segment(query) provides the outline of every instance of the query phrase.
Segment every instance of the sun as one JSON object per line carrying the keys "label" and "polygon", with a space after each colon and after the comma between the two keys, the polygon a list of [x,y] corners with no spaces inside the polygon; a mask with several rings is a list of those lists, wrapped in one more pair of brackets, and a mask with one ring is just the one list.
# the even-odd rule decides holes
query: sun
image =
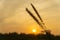
{"label": "sun", "polygon": [[36,29],[32,29],[32,32],[35,33],[36,33]]}

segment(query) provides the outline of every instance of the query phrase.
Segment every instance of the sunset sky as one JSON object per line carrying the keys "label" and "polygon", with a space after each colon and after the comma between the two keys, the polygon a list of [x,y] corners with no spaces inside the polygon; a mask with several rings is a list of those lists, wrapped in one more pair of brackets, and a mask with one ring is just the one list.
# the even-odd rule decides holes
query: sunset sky
{"label": "sunset sky", "polygon": [[7,33],[12,32],[25,33],[32,33],[32,30],[35,29],[36,29],[37,32],[35,33],[38,33],[42,30],[40,26],[35,22],[31,16],[27,13],[25,8],[28,8],[36,17],[36,15],[30,4],[32,3],[38,11],[41,16],[43,20],[46,25],[47,29],[51,30],[52,33],[56,35],[60,35],[60,0],[0,0],[0,33]]}

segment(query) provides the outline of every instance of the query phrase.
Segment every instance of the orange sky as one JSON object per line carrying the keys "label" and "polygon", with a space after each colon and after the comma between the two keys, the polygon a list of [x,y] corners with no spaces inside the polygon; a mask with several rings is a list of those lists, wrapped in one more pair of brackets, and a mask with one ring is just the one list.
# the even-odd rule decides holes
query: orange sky
{"label": "orange sky", "polygon": [[59,19],[60,15],[60,0],[37,0],[39,1],[35,0],[28,0],[30,1],[26,0],[1,0],[0,3],[0,32],[2,33],[15,32],[21,33],[22,32],[27,33],[31,33],[30,30],[33,30],[31,29],[36,28],[38,31],[39,29],[38,34],[40,30],[42,30],[39,26],[29,15],[26,11],[25,9],[26,7],[32,12],[33,12],[34,15],[36,15],[31,6],[30,3],[33,3],[36,8],[40,14],[42,18],[43,19],[45,24],[46,24],[48,30],[49,29],[50,29],[52,33],[56,35],[60,35],[60,30],[59,32],[60,28],[60,17]]}

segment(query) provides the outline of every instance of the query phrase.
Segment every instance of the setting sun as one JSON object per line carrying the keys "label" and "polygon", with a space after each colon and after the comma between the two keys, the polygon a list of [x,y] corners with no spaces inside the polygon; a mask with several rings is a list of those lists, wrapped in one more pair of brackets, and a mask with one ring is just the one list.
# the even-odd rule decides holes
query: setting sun
{"label": "setting sun", "polygon": [[33,29],[32,32],[35,33],[36,31],[36,29]]}
{"label": "setting sun", "polygon": [[33,25],[29,27],[28,32],[30,34],[39,34],[41,29],[39,29],[41,28],[37,26],[39,25]]}

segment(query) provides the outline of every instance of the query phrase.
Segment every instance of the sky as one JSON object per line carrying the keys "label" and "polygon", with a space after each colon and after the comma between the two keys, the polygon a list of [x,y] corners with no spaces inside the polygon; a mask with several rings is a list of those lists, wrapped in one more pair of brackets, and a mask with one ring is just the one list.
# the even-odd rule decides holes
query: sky
{"label": "sky", "polygon": [[59,35],[60,35],[60,30],[59,32],[60,28],[60,17],[59,19],[60,15],[60,0],[0,0],[0,33],[7,33],[11,32],[24,33],[33,33],[31,31],[32,29],[36,29],[38,34],[42,29],[33,19],[28,13],[27,13],[25,8],[28,8],[36,17],[36,15],[32,8],[30,4],[32,3],[38,11],[42,18],[47,28],[47,29],[51,30],[52,34]]}

